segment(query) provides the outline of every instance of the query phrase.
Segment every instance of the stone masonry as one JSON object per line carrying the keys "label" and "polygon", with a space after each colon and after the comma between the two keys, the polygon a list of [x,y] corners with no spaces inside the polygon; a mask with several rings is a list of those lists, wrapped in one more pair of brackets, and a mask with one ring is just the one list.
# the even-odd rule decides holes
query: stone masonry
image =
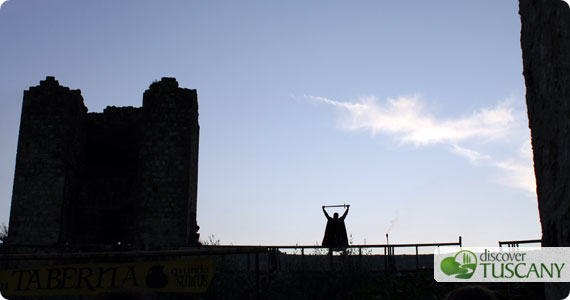
{"label": "stone masonry", "polygon": [[87,113],[80,90],[71,90],[58,84],[54,77],[48,77],[38,85],[24,92],[10,220],[8,245],[13,249],[78,247],[89,250],[104,245],[122,245],[131,249],[171,249],[198,244],[198,227],[196,219],[199,132],[197,95],[195,90],[180,88],[175,78],[165,78],[152,84],[144,94],[142,107],[107,107],[103,113]]}
{"label": "stone masonry", "polygon": [[[566,247],[570,246],[570,172],[570,101],[570,10],[568,4],[561,0],[520,0],[520,13],[522,25],[521,40],[529,124],[531,131],[538,200],[542,230],[542,245],[550,247],[557,246]],[[546,284],[547,299],[561,299],[567,295],[570,288],[570,284]]]}

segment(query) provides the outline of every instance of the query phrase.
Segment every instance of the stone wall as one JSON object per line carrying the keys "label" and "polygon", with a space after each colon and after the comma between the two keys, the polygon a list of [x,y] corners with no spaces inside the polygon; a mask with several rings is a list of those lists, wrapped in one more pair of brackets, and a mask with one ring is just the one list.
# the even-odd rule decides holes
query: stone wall
{"label": "stone wall", "polygon": [[[543,235],[542,240],[543,246],[570,246],[570,171],[570,110],[570,10],[567,3],[560,0],[520,0],[520,13],[522,25],[521,38],[529,124],[531,131],[538,200]],[[560,299],[566,296],[570,288],[569,284],[549,285],[545,288],[549,299]]]}
{"label": "stone wall", "polygon": [[140,140],[141,109],[132,107],[107,107],[103,113],[89,113],[87,116],[85,158],[81,173],[82,180],[80,194],[76,201],[72,210],[73,214],[74,243],[111,243],[115,242],[131,243],[134,237],[133,227],[136,198]]}
{"label": "stone wall", "polygon": [[51,76],[24,93],[24,97],[10,220],[10,235],[9,246],[30,249],[41,247],[96,249],[96,246],[121,244],[131,249],[168,249],[198,244],[196,214],[198,150],[199,133],[197,96],[195,90],[179,88],[175,78],[165,78],[152,84],[144,94],[143,108],[125,107],[107,107],[103,113],[87,113],[80,91],[63,87]]}

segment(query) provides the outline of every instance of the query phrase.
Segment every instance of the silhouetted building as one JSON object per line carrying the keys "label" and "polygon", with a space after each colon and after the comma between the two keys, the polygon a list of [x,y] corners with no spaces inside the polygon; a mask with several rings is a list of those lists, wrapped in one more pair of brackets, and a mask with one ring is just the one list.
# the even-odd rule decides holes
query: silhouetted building
{"label": "silhouetted building", "polygon": [[[570,166],[570,124],[568,120],[570,115],[570,10],[567,2],[554,0],[519,0],[519,11],[521,18],[521,43],[526,91],[527,110],[531,132],[535,174],[536,178],[538,205],[542,230],[542,247],[570,247],[570,174],[568,170]],[[570,283],[545,283],[546,299],[560,299],[568,296],[570,289]]]}
{"label": "silhouetted building", "polygon": [[24,92],[9,229],[10,233],[8,244],[15,247],[45,247],[131,244],[135,249],[166,249],[197,244],[199,235],[196,219],[199,132],[197,95],[195,90],[179,88],[175,78],[165,78],[152,84],[144,93],[142,107],[107,107],[103,113],[87,113],[80,90],[73,90],[59,85],[54,77],[48,77],[38,85]]}

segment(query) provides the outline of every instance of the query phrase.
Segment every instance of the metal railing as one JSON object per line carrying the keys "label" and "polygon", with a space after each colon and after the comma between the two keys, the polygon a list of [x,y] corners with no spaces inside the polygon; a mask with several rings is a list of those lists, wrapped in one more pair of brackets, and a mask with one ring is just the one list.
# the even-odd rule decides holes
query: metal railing
{"label": "metal railing", "polygon": [[[335,251],[339,252],[339,249],[333,249],[326,246],[314,245],[205,245],[202,246],[184,250],[142,251],[122,251],[100,252],[62,253],[36,253],[12,254],[8,253],[0,254],[0,261],[39,260],[93,259],[104,260],[123,258],[162,257],[217,255],[248,254],[248,270],[249,268],[249,254],[255,254],[256,258],[255,268],[258,268],[258,255],[261,253],[279,253],[279,250],[291,249],[300,250],[301,262],[304,262],[304,257],[307,249],[328,249],[328,255],[331,269],[333,266],[333,256]],[[420,268],[419,264],[420,248],[427,247],[458,246],[462,247],[462,238],[460,235],[457,242],[437,243],[393,244],[363,244],[351,245],[341,250],[350,249],[354,249],[353,255],[358,249],[357,256],[363,256],[363,249],[384,249],[385,270],[389,270],[394,261],[396,254],[396,249],[407,248],[415,249],[416,270]]]}
{"label": "metal railing", "polygon": [[[396,248],[415,248],[415,258],[416,270],[420,269],[419,259],[420,257],[420,248],[425,247],[457,246],[462,247],[462,238],[460,235],[457,242],[433,243],[400,244],[365,244],[349,245],[341,250],[350,249],[358,249],[357,257],[363,255],[362,249],[375,249],[383,248],[384,252],[384,270],[387,271],[393,269],[394,263],[394,258],[396,255]],[[339,249],[331,248],[326,246],[314,245],[265,245],[261,246],[245,245],[207,245],[201,247],[208,248],[215,248],[219,249],[228,248],[241,249],[239,248],[264,249],[270,253],[284,249],[300,250],[302,269],[304,269],[304,258],[306,249],[328,249],[329,264],[331,269],[334,269],[333,260],[334,251],[339,251]]]}
{"label": "metal railing", "polygon": [[503,245],[505,245],[509,248],[518,248],[520,244],[528,244],[541,243],[541,239],[536,239],[532,240],[524,240],[504,241],[498,241],[499,247],[503,247]]}

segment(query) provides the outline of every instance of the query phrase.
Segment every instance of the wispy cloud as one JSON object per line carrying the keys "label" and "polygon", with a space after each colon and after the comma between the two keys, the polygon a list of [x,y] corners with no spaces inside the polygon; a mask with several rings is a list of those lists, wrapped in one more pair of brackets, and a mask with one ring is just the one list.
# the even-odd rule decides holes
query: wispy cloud
{"label": "wispy cloud", "polygon": [[531,163],[530,165],[512,160],[507,160],[496,163],[495,166],[503,170],[504,170],[504,175],[496,181],[500,183],[514,188],[518,188],[527,191],[532,194],[536,194],[536,184],[534,170]]}
{"label": "wispy cloud", "polygon": [[503,170],[505,175],[498,180],[498,182],[514,188],[519,188],[525,190],[534,195],[536,194],[536,183],[533,162],[531,142],[530,137],[520,146],[518,156],[513,158],[495,163],[495,166]]}
{"label": "wispy cloud", "polygon": [[466,117],[448,120],[439,120],[425,111],[424,107],[418,96],[402,97],[395,99],[389,99],[385,105],[380,104],[376,97],[372,96],[364,98],[355,103],[349,102],[341,102],[322,97],[308,96],[308,98],[320,101],[345,109],[348,113],[340,126],[350,130],[368,130],[374,135],[381,133],[397,134],[402,142],[410,142],[418,146],[440,143],[455,143],[476,137],[487,139],[495,139],[503,137],[508,134],[509,126],[514,120],[512,109],[507,101],[499,103],[496,107],[489,109],[485,108]]}
{"label": "wispy cloud", "polygon": [[[466,158],[472,163],[484,162],[501,170],[503,174],[497,181],[507,186],[535,193],[536,188],[528,130],[525,123],[524,113],[514,109],[512,100],[501,101],[493,107],[480,109],[465,116],[446,119],[438,118],[429,113],[418,95],[389,98],[385,103],[381,103],[376,97],[372,96],[361,98],[354,102],[343,102],[317,96],[304,96],[307,98],[332,105],[344,111],[344,115],[340,122],[341,128],[352,131],[369,131],[372,135],[387,134],[395,137],[401,143],[411,143],[418,147],[422,147],[437,144],[448,144],[452,152]],[[501,153],[511,157],[506,160],[495,159],[484,151],[472,149],[459,144],[468,143],[482,145],[492,142],[500,144],[513,135],[518,140],[524,142],[520,149],[511,153]],[[504,147],[504,151],[511,151],[509,147]]]}
{"label": "wispy cloud", "polygon": [[464,148],[455,144],[454,143],[452,150],[454,153],[458,154],[467,158],[473,163],[474,163],[481,160],[489,160],[491,157],[489,155],[485,155],[471,149]]}

